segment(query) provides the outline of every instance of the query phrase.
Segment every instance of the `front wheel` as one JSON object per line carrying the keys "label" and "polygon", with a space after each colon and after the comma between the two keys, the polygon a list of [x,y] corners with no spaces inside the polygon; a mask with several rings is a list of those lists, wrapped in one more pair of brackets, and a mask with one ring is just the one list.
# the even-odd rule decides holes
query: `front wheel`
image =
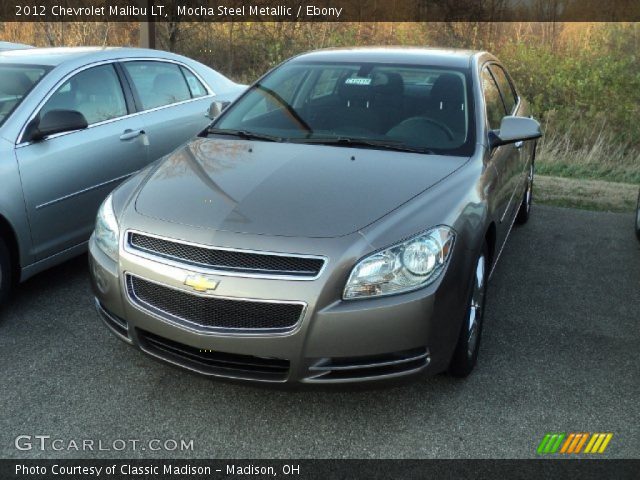
{"label": "front wheel", "polygon": [[516,222],[519,224],[525,224],[528,220],[530,216],[530,212],[533,199],[534,166],[535,164],[531,163],[528,174],[526,188],[523,199],[516,217]]}
{"label": "front wheel", "polygon": [[451,375],[458,377],[467,377],[476,365],[481,337],[485,306],[487,289],[488,249],[486,243],[476,261],[472,281],[472,289],[468,303],[468,307],[455,350],[448,370]]}
{"label": "front wheel", "polygon": [[639,192],[637,204],[636,215],[635,227],[636,235],[639,241],[640,241],[640,192]]}
{"label": "front wheel", "polygon": [[9,253],[5,243],[1,237],[0,239],[0,308],[6,300],[7,300],[12,283],[11,268]]}

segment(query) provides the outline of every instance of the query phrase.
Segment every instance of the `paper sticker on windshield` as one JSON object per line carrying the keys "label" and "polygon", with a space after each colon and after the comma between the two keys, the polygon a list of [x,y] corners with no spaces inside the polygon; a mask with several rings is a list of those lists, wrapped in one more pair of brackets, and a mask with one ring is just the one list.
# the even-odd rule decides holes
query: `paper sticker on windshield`
{"label": "paper sticker on windshield", "polygon": [[354,78],[350,78],[346,79],[345,84],[348,85],[356,85],[365,86],[370,85],[372,80],[371,78],[355,77]]}

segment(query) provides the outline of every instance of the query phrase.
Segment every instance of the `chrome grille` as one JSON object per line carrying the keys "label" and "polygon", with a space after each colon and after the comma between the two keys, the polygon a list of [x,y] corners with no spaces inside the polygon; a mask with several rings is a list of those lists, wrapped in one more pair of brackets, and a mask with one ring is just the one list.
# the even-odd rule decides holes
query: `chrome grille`
{"label": "chrome grille", "polygon": [[273,333],[289,331],[294,328],[303,315],[304,305],[300,303],[287,303],[245,300],[200,296],[151,282],[132,275],[127,275],[127,287],[129,296],[133,302],[159,315],[173,317],[206,328],[244,331],[250,333],[264,331]]}
{"label": "chrome grille", "polygon": [[282,255],[278,254],[253,252],[194,245],[182,242],[155,237],[134,232],[128,232],[128,245],[134,250],[188,264],[212,269],[220,271],[243,273],[258,275],[283,276],[291,276],[305,278],[314,278],[318,276],[324,265],[324,259],[316,257]]}

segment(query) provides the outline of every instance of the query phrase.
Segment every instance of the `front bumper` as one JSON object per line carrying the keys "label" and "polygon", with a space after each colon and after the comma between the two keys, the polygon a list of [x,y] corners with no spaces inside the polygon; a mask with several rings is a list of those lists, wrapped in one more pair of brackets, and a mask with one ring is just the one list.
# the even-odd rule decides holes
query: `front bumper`
{"label": "front bumper", "polygon": [[466,252],[461,246],[455,247],[447,269],[440,279],[427,287],[410,293],[371,299],[344,301],[339,298],[348,270],[334,266],[314,281],[300,281],[231,277],[224,277],[216,294],[265,300],[284,300],[305,303],[303,315],[294,329],[285,333],[262,333],[258,334],[210,332],[142,308],[133,301],[124,281],[127,272],[179,289],[187,271],[126,252],[121,249],[119,263],[115,263],[97,247],[92,237],[89,244],[89,256],[92,284],[96,299],[96,307],[106,325],[117,337],[156,358],[206,375],[269,382],[336,383],[390,379],[418,373],[437,373],[446,369],[455,346],[466,307],[461,300],[467,298],[468,282],[459,280],[469,278]]}

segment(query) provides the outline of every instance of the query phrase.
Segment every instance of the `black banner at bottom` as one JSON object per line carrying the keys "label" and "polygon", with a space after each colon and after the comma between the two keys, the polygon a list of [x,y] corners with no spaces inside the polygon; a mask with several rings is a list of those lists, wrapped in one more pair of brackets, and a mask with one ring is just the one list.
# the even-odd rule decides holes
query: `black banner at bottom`
{"label": "black banner at bottom", "polygon": [[640,460],[543,459],[537,460],[214,460],[171,460],[167,459],[137,460],[58,460],[45,459],[41,460],[0,460],[0,480],[19,479],[27,480],[40,479],[75,480],[82,479],[143,480],[272,478],[311,479],[503,479],[515,480],[568,478],[591,479],[636,479],[640,468]]}

